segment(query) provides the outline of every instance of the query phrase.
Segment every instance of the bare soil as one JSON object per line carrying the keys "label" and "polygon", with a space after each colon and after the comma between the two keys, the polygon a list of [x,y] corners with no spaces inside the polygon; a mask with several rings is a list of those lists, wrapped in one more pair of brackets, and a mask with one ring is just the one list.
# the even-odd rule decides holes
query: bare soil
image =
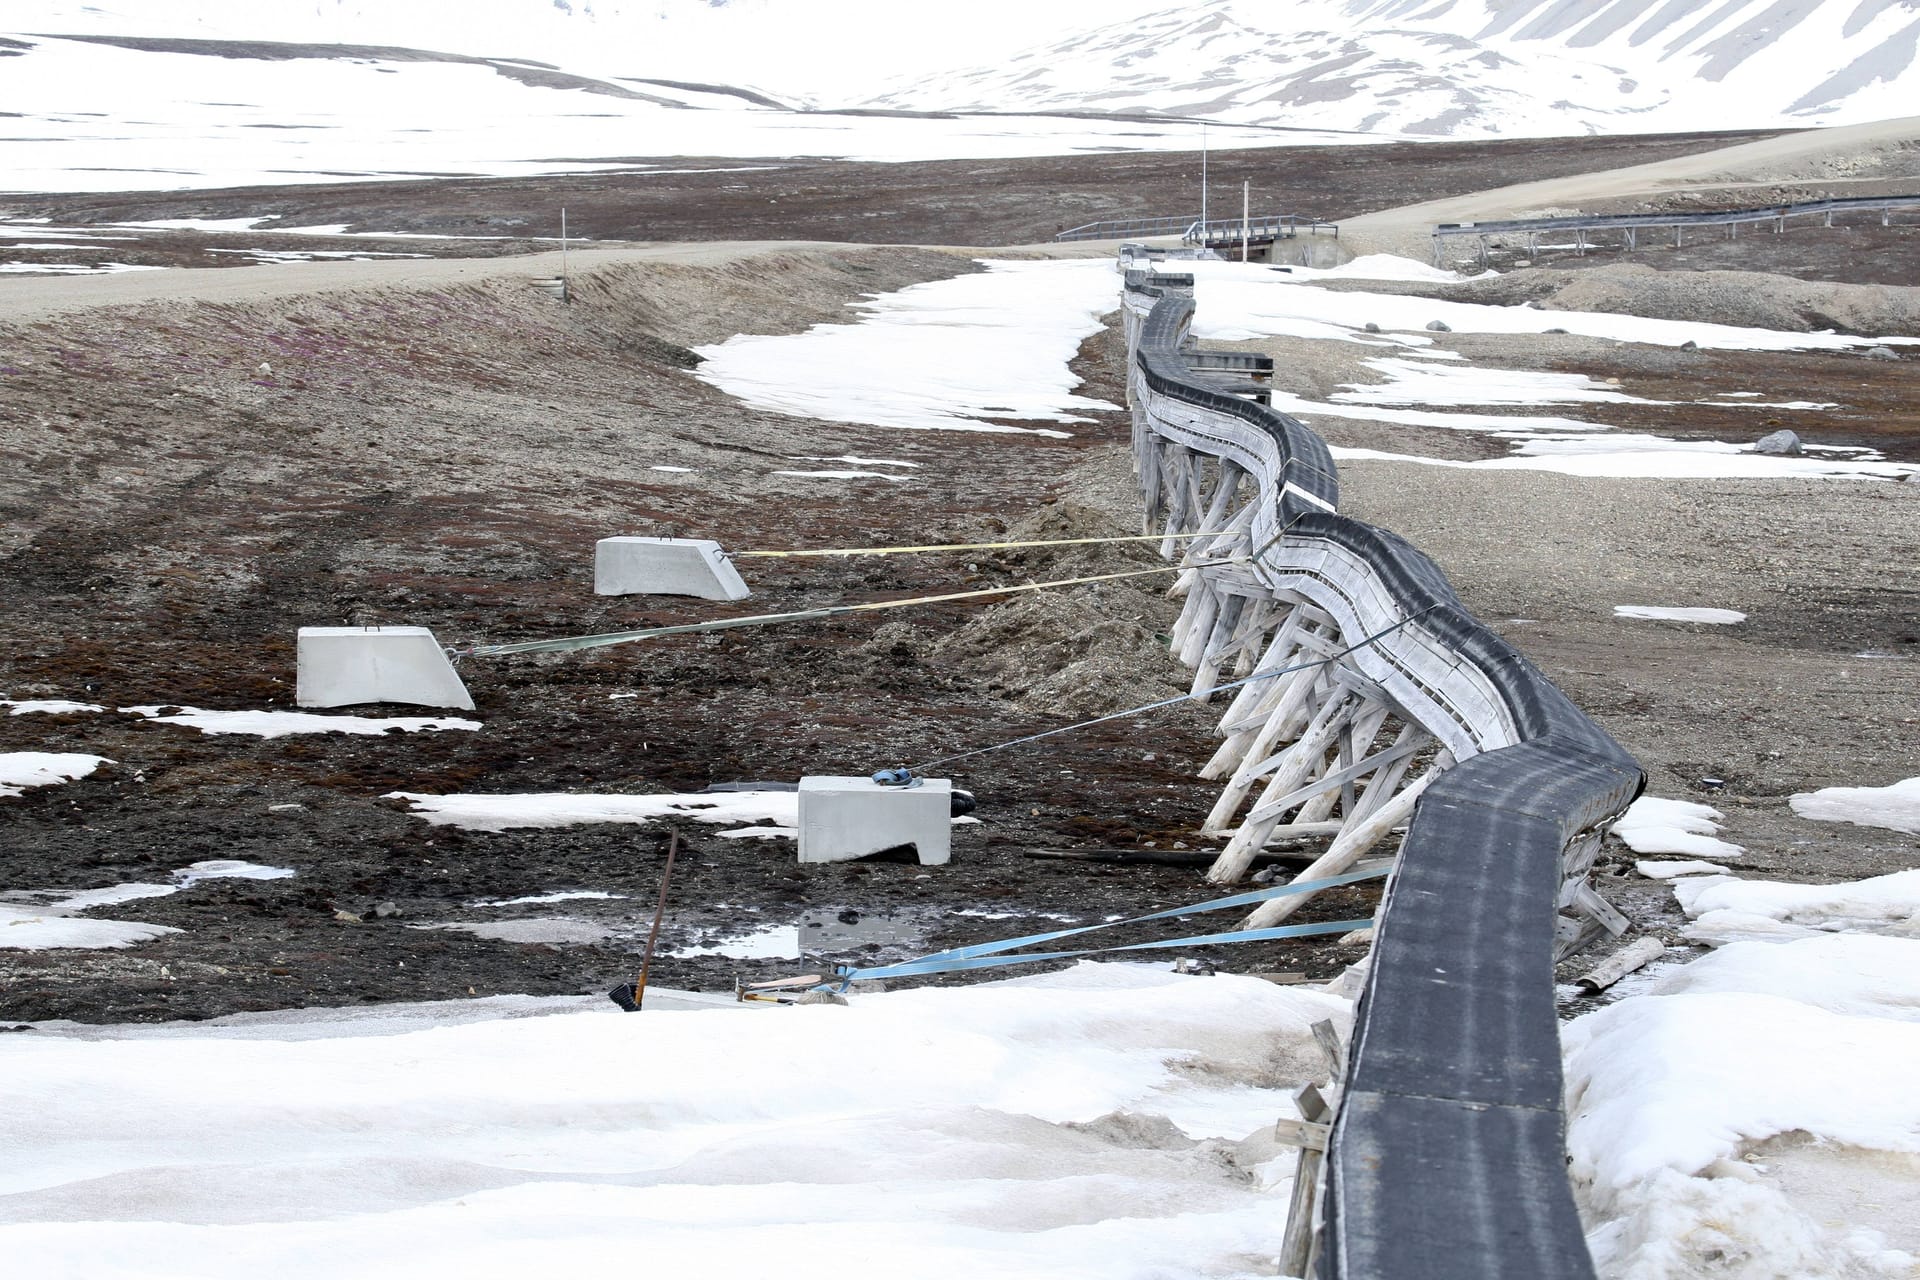
{"label": "bare soil", "polygon": [[[851,298],[969,269],[965,259],[908,249],[768,254],[718,267],[608,269],[583,281],[570,308],[519,282],[75,313],[10,331],[0,442],[6,465],[0,689],[13,698],[280,709],[292,703],[294,629],[303,624],[424,622],[445,641],[535,638],[1159,565],[1147,548],[856,560],[751,562],[755,597],[734,607],[591,594],[591,542],[612,532],[718,536],[732,549],[1134,532],[1116,414],[1062,442],[1035,436],[900,433],[758,414],[692,378],[688,344],[834,318]],[[359,1000],[602,990],[633,975],[664,857],[664,828],[598,827],[463,834],[410,816],[384,792],[687,791],[713,783],[861,772],[974,747],[1178,691],[1182,679],[1157,640],[1173,617],[1162,578],[1100,585],[1045,604],[963,605],[561,656],[486,660],[467,667],[484,730],[387,736],[211,737],[117,713],[0,717],[0,750],[78,750],[115,760],[89,779],[0,801],[12,891],[154,881],[203,858],[237,858],[299,870],[292,880],[214,880],[115,912],[186,931],[124,952],[0,952],[0,1018],[158,1019]],[[1214,788],[1193,776],[1214,745],[1196,708],[968,762],[952,774],[979,795],[981,826],[958,826],[955,863],[934,872],[891,862],[799,867],[788,841],[731,840],[689,823],[663,943],[670,951],[763,925],[819,922],[828,958],[847,962],[1147,910],[1203,896],[1198,869],[1031,861],[1027,849],[1191,845]],[[657,959],[653,981],[705,990],[795,971],[796,964],[710,956]],[[921,461],[925,470],[901,482],[777,477],[801,456],[844,453]],[[558,916],[600,941],[520,944],[426,926]],[[1120,395],[1113,342],[1090,342],[1082,366],[1095,396]],[[1235,959],[1328,975],[1344,961],[1335,947]],[[478,908],[481,901],[586,889],[628,899]],[[885,919],[898,940],[874,952],[854,924]],[[1357,891],[1327,904],[1337,917],[1369,910]]]}
{"label": "bare soil", "polygon": [[[0,195],[0,210],[76,225],[188,218],[278,217],[284,227],[343,225],[374,237],[353,243],[371,250],[469,257],[552,247],[536,237],[559,237],[564,207],[570,234],[602,241],[822,240],[859,243],[990,246],[1040,243],[1063,229],[1102,220],[1198,213],[1202,160],[1198,151],[881,164],[829,160],[628,157],[673,172],[227,189],[218,191],[63,195]],[[1334,220],[1372,209],[1466,192],[1516,177],[1546,178],[1699,153],[1772,134],[1741,132],[1213,151],[1207,162],[1216,200],[1237,196],[1242,181],[1251,182],[1257,211],[1296,212]],[[247,260],[207,252],[234,243],[226,236],[154,232],[146,243],[110,245],[112,260],[144,265],[238,266]],[[247,233],[244,243],[272,250],[312,250],[315,238]],[[495,237],[502,240],[379,240],[379,232]]]}
{"label": "bare soil", "polygon": [[[970,269],[964,256],[898,248],[790,249],[610,264],[584,273],[570,307],[512,275],[150,302],[30,315],[0,329],[0,695],[238,709],[289,707],[300,624],[427,623],[445,641],[537,638],[1157,564],[1149,550],[1073,549],[850,562],[751,562],[755,597],[736,606],[592,596],[591,542],[613,532],[717,536],[731,549],[1135,532],[1124,417],[1111,413],[1068,438],[890,431],[757,413],[690,377],[693,345],[841,317],[847,300]],[[461,833],[411,816],[385,792],[669,791],[914,762],[1174,694],[1186,681],[1159,644],[1172,610],[1151,577],[999,606],[955,606],[567,655],[469,662],[481,731],[361,737],[217,738],[119,713],[0,717],[0,750],[87,751],[115,761],[87,779],[0,802],[10,892],[154,881],[203,858],[239,858],[298,870],[284,881],[216,880],[100,913],[184,930],[123,951],[0,952],[0,1020],[153,1021],[295,1006],[495,994],[599,992],[633,975],[665,852],[662,826]],[[1471,607],[1500,627],[1646,762],[1656,791],[1720,804],[1759,873],[1830,879],[1920,864],[1920,841],[1793,819],[1784,796],[1813,785],[1889,782],[1914,773],[1920,484],[1624,481],[1346,463],[1344,509],[1410,536],[1450,572]],[[950,771],[981,800],[946,869],[883,861],[802,868],[785,841],[729,840],[691,823],[669,902],[665,949],[678,952],[766,925],[799,925],[814,961],[859,962],[1206,897],[1198,868],[1032,860],[1033,849],[1201,851],[1195,829],[1218,789],[1194,776],[1214,747],[1209,713],[1190,706],[965,761]],[[690,180],[678,200],[647,205],[642,180],[415,186],[41,201],[34,209],[63,220],[288,213],[290,220],[449,229],[477,208],[586,209],[589,232],[666,235],[767,234],[766,195],[715,201],[716,183],[821,183],[790,234],[843,234],[860,211],[882,212],[886,239],[1033,239],[1056,223],[1164,209],[1188,186],[1176,156],[987,165],[826,167],[843,184],[884,171],[897,189],[828,188],[815,166]],[[1608,140],[1285,153],[1326,214],[1550,172],[1709,142]],[[1909,457],[1913,363],[1770,356],[1740,367],[1755,391],[1859,406],[1843,430]],[[1648,396],[1730,357],[1584,345],[1477,353],[1603,371]],[[796,970],[795,962],[672,954],[655,961],[654,982],[709,990]],[[1226,967],[1330,976],[1360,952],[1324,942],[1236,949]],[[1722,604],[1754,615],[1734,631],[1613,620],[1612,603]],[[923,462],[905,481],[783,478],[800,456],[845,454]],[[1077,366],[1093,396],[1120,400],[1120,353],[1110,333],[1086,343]],[[432,926],[557,918],[574,941],[510,942]],[[1666,891],[1622,876],[1607,891],[1659,929],[1676,924]],[[1370,895],[1356,888],[1316,904],[1321,919],[1367,914]],[[488,901],[577,889],[627,897],[498,907]],[[1338,365],[1302,347],[1281,367],[1331,378]],[[1330,427],[1336,443],[1383,443],[1383,428]],[[1692,409],[1660,430],[1732,430]]]}

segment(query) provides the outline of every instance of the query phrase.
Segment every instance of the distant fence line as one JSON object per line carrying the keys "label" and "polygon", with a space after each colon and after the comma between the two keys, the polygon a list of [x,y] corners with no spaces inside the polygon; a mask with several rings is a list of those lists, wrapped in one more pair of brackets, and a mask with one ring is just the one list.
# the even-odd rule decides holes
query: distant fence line
{"label": "distant fence line", "polygon": [[[1627,927],[1587,881],[1605,829],[1645,784],[1639,765],[1532,664],[1466,609],[1434,562],[1398,536],[1338,513],[1338,476],[1324,440],[1301,422],[1260,402],[1271,361],[1192,350],[1193,276],[1155,273],[1144,245],[1120,251],[1134,449],[1149,524],[1179,538],[1190,567],[1173,644],[1204,690],[1227,676],[1281,669],[1298,655],[1330,656],[1322,666],[1241,688],[1220,726],[1228,741],[1202,776],[1234,776],[1207,825],[1224,830],[1253,801],[1233,840],[1248,855],[1279,831],[1333,834],[1334,844],[1302,877],[1406,824],[1393,875],[1378,915],[1370,968],[1356,1012],[1340,1104],[1330,1132],[1317,1274],[1332,1280],[1396,1280],[1401,1277],[1590,1280],[1594,1273],[1566,1175],[1554,961],[1588,939]],[[1250,773],[1269,790],[1256,797],[1241,781]],[[1287,1266],[1310,1267],[1305,1247]]]}
{"label": "distant fence line", "polygon": [[[1831,228],[1835,214],[1877,212],[1882,226],[1890,225],[1893,212],[1920,208],[1920,195],[1835,198],[1737,210],[1605,215],[1581,215],[1546,218],[1436,224],[1432,234],[1433,263],[1443,266],[1447,240],[1469,238],[1478,240],[1480,264],[1486,265],[1493,240],[1498,237],[1522,237],[1530,257],[1545,249],[1571,249],[1582,254],[1590,247],[1588,232],[1618,233],[1620,248],[1635,250],[1641,231],[1672,231],[1674,247],[1681,247],[1688,228],[1724,227],[1728,238],[1737,238],[1740,226],[1770,224],[1774,232],[1784,231],[1790,218],[1820,217]],[[1541,235],[1574,235],[1573,244],[1541,244]]]}

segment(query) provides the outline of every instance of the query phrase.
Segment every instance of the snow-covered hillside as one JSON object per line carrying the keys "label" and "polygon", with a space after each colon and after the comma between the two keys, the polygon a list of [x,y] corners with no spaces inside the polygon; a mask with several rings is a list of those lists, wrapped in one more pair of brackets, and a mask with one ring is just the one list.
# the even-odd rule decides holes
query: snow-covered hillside
{"label": "snow-covered hillside", "polygon": [[[0,113],[10,117],[0,139],[0,191],[115,191],[426,177],[510,176],[632,167],[634,157],[834,157],[886,161],[1068,154],[1079,151],[1188,150],[1199,146],[1199,128],[1189,122],[990,115],[930,119],[885,112],[811,109],[821,86],[870,93],[881,76],[853,77],[855,66],[898,72],[920,57],[983,56],[979,25],[952,41],[934,41],[865,0],[822,0],[808,6],[753,0],[717,7],[698,0],[568,9],[545,0],[423,0],[385,7],[348,0],[158,0],[82,7],[62,0],[10,0],[0,11]],[[1214,147],[1269,145],[1273,132],[1212,129]]]}
{"label": "snow-covered hillside", "polygon": [[1920,0],[1580,0],[1292,0],[1283,6],[1246,0],[1213,0],[1124,17],[979,69],[902,84],[873,98],[875,104],[935,108],[1157,110],[1236,121],[1435,136],[1533,136],[1865,122],[1920,112]]}
{"label": "snow-covered hillside", "polygon": [[[1173,8],[1164,0],[974,0],[963,14],[878,0],[411,0],[403,4],[348,0],[10,0],[0,11],[0,190],[123,190],[404,177],[532,174],[620,167],[638,157],[833,157],[904,160],[1199,148],[1201,118],[1214,148],[1406,137],[1476,137],[1723,129],[1868,121],[1920,110],[1920,0],[1388,0],[1205,0]],[[898,112],[969,113],[932,119]]]}

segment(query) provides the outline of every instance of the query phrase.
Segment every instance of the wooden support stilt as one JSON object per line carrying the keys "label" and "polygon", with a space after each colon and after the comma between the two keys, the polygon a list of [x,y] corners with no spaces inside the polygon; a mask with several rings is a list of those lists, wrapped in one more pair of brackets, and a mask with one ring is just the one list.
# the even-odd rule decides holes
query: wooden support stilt
{"label": "wooden support stilt", "polygon": [[[1393,745],[1360,761],[1334,769],[1305,785],[1270,800],[1263,799],[1248,817],[1249,821],[1277,818],[1306,801],[1332,791],[1348,790],[1356,780],[1411,755],[1425,743],[1417,738]],[[1302,821],[1318,821],[1303,814]]]}
{"label": "wooden support stilt", "polygon": [[1242,616],[1248,610],[1249,602],[1246,597],[1237,594],[1228,596],[1218,612],[1213,627],[1199,650],[1195,665],[1195,676],[1189,692],[1196,696],[1210,692],[1218,682],[1220,670]]}
{"label": "wooden support stilt", "polygon": [[[1410,816],[1421,795],[1453,762],[1450,754],[1443,751],[1421,777],[1380,806],[1367,818],[1347,825],[1326,852],[1293,878],[1302,881],[1337,875],[1348,868],[1390,831]],[[1293,914],[1316,895],[1311,892],[1269,900],[1250,913],[1242,925],[1247,928],[1271,927]]]}
{"label": "wooden support stilt", "polygon": [[1197,668],[1229,598],[1220,590],[1208,589],[1199,593],[1202,601],[1193,614],[1175,652],[1182,665],[1191,668]]}
{"label": "wooden support stilt", "polygon": [[[1245,725],[1236,722],[1251,716],[1257,707],[1276,701],[1287,677],[1268,677],[1243,685],[1222,717],[1220,732],[1230,734],[1257,727],[1264,717],[1249,720]],[[1298,649],[1298,636],[1304,621],[1296,608],[1288,610],[1250,675],[1278,671],[1290,665]]]}
{"label": "wooden support stilt", "polygon": [[[1325,701],[1301,737],[1279,755],[1250,768],[1243,767],[1226,789],[1208,820],[1207,830],[1218,830],[1239,806],[1240,799],[1269,767],[1273,770],[1267,789],[1274,794],[1285,794],[1324,766],[1326,750],[1341,724],[1355,712],[1360,700],[1345,690],[1337,690]],[[1267,833],[1279,820],[1277,815],[1264,821],[1243,823],[1208,872],[1209,881],[1219,884],[1234,883],[1244,876],[1254,854],[1262,847]]]}
{"label": "wooden support stilt", "polygon": [[1313,723],[1315,693],[1326,686],[1322,669],[1310,669],[1279,678],[1287,682],[1279,701],[1263,722],[1239,750],[1239,759],[1230,782],[1223,790],[1203,828],[1208,834],[1224,834],[1230,821],[1263,772],[1249,762],[1265,760],[1275,744],[1292,740]]}

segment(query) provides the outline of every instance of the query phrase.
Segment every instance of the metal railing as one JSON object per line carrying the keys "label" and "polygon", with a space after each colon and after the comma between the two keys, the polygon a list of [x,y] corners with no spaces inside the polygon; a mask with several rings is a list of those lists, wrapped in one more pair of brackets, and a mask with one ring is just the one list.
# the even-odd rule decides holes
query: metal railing
{"label": "metal railing", "polygon": [[1364,673],[1453,751],[1457,761],[1418,799],[1378,918],[1371,968],[1357,1009],[1340,1105],[1330,1134],[1320,1275],[1331,1280],[1387,1280],[1402,1277],[1590,1280],[1594,1272],[1566,1176],[1554,960],[1587,933],[1560,911],[1580,904],[1603,827],[1637,795],[1645,780],[1636,762],[1525,658],[1466,609],[1434,562],[1398,536],[1337,513],[1338,477],[1323,439],[1297,419],[1211,386],[1181,349],[1195,310],[1191,278],[1128,269],[1123,294],[1137,454],[1169,446],[1193,449],[1234,464],[1259,491],[1249,543],[1261,549],[1248,569],[1277,597],[1305,602],[1358,628],[1360,605],[1404,620],[1398,632],[1362,653]]}
{"label": "metal railing", "polygon": [[1184,233],[1182,242],[1212,248],[1225,248],[1243,243],[1264,244],[1279,239],[1291,239],[1302,235],[1338,237],[1338,225],[1303,215],[1263,215],[1246,219],[1215,219],[1202,225],[1197,222]]}
{"label": "metal railing", "polygon": [[[1437,224],[1432,233],[1434,264],[1441,264],[1445,240],[1464,237],[1478,239],[1482,265],[1487,260],[1490,243],[1497,237],[1523,237],[1530,255],[1545,249],[1568,249],[1581,253],[1592,247],[1585,234],[1591,231],[1618,233],[1623,249],[1636,249],[1640,232],[1650,230],[1672,230],[1675,247],[1680,247],[1687,228],[1724,227],[1729,238],[1737,238],[1740,226],[1771,224],[1773,231],[1784,231],[1790,219],[1820,217],[1831,228],[1835,214],[1878,212],[1882,226],[1890,225],[1893,212],[1920,208],[1920,195],[1833,198],[1746,209],[1604,215],[1579,215],[1545,218]],[[1575,238],[1572,245],[1541,245],[1541,235],[1572,234]]]}
{"label": "metal railing", "polygon": [[1139,237],[1157,237],[1183,234],[1201,221],[1198,214],[1180,216],[1098,221],[1061,231],[1052,238],[1056,242],[1091,240],[1115,240]]}
{"label": "metal railing", "polygon": [[1278,238],[1292,238],[1303,234],[1339,236],[1337,224],[1298,214],[1268,214],[1247,219],[1235,218],[1211,219],[1203,223],[1199,215],[1100,221],[1064,230],[1052,237],[1055,242],[1095,240],[1122,240],[1139,237],[1180,236],[1184,244],[1210,247],[1241,243],[1243,236],[1256,243],[1266,243]]}

